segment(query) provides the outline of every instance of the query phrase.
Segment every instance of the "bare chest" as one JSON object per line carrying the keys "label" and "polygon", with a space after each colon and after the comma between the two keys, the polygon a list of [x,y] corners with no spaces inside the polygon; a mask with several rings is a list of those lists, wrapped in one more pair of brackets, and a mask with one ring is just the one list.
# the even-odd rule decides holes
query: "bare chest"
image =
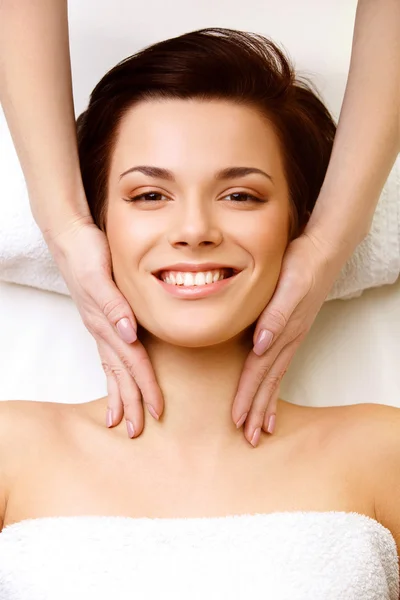
{"label": "bare chest", "polygon": [[230,514],[261,513],[280,511],[312,510],[323,511],[335,510],[360,512],[374,518],[373,502],[361,470],[355,468],[352,461],[327,447],[318,450],[313,442],[288,446],[270,443],[267,435],[257,448],[234,453],[219,464],[185,466],[172,461],[168,453],[124,451],[120,442],[108,441],[106,430],[102,444],[96,436],[84,443],[67,437],[40,445],[31,456],[25,456],[13,474],[3,526],[26,519],[53,516],[100,515],[111,516],[175,518],[225,516]]}

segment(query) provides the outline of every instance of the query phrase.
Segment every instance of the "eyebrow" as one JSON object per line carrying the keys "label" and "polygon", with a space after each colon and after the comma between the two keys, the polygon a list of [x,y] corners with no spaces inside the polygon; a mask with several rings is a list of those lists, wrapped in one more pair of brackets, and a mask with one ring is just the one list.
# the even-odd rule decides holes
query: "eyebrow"
{"label": "eyebrow", "polygon": [[[228,167],[216,173],[214,178],[218,181],[242,177],[253,173],[260,174],[264,176],[274,183],[273,179],[270,175],[258,168],[239,166],[241,167]],[[141,165],[139,166],[133,167],[124,172],[120,175],[119,180],[129,173],[137,171],[151,177],[163,179],[170,181],[175,182],[175,178],[172,172],[164,168],[147,165]]]}

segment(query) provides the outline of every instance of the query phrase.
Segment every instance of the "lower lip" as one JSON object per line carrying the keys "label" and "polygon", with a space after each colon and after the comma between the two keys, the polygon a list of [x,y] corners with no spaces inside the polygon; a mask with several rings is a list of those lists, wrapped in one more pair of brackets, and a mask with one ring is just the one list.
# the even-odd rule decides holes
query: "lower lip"
{"label": "lower lip", "polygon": [[203,298],[218,292],[226,288],[230,283],[234,281],[239,273],[236,274],[228,278],[220,280],[214,283],[200,286],[188,286],[169,284],[156,277],[155,278],[162,287],[166,291],[173,296],[181,298],[192,299],[196,299]]}

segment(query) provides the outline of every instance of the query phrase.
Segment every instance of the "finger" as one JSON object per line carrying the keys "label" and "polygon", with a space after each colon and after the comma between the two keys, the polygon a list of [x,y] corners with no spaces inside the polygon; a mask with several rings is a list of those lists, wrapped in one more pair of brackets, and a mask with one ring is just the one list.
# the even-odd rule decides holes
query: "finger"
{"label": "finger", "polygon": [[137,338],[137,322],[130,306],[126,299],[114,283],[112,279],[105,278],[102,282],[102,286],[98,290],[99,298],[93,298],[99,305],[103,313],[112,326],[114,326],[121,339],[127,343],[133,343]]}
{"label": "finger", "polygon": [[267,433],[271,433],[268,430],[270,416],[276,415],[276,410],[280,389],[280,382],[275,390],[271,393],[270,389],[266,387],[266,381],[265,379],[259,388],[248,416],[244,424],[244,434],[247,440],[255,447],[258,445],[258,441],[260,437],[257,430],[263,430]]}
{"label": "finger", "polygon": [[254,346],[253,351],[256,355],[260,356],[275,343],[277,339],[285,329],[294,311],[306,294],[308,290],[298,282],[297,275],[290,272],[281,274],[277,287],[271,300],[259,317],[253,337]]}
{"label": "finger", "polygon": [[[124,414],[124,410],[119,388],[116,378],[114,376],[110,367],[106,366],[104,358],[101,362],[102,362],[103,369],[106,375],[107,383],[107,404],[106,423],[107,427],[118,425],[121,421]],[[108,411],[112,410],[109,418]]]}
{"label": "finger", "polygon": [[268,372],[280,351],[275,343],[266,355],[258,356],[251,351],[245,361],[232,407],[232,418],[235,424],[243,424],[249,412],[255,396],[261,384],[264,380]]}
{"label": "finger", "polygon": [[[269,420],[270,416],[276,415],[276,409],[281,382],[300,343],[297,339],[296,341],[286,345],[276,359],[269,372],[259,387],[254,399],[245,423],[244,432],[245,437],[253,446],[257,445],[259,437],[258,430],[264,429],[265,422],[268,422],[264,431],[268,432]],[[272,424],[275,425],[273,419]],[[254,439],[255,432],[257,434]]]}
{"label": "finger", "polygon": [[[121,420],[124,415],[124,406],[122,402],[117,381],[114,376],[109,365],[102,352],[100,352],[99,344],[96,345],[99,351],[101,361],[101,365],[105,374],[107,382],[107,404],[106,423],[107,427],[113,427],[121,422]],[[109,408],[112,411],[111,416],[111,421],[108,413]]]}
{"label": "finger", "polygon": [[143,406],[140,391],[130,373],[128,373],[113,350],[103,342],[98,342],[99,351],[102,361],[102,365],[107,377],[107,382],[111,390],[112,396],[108,398],[108,406],[113,412],[113,425],[118,424],[124,415],[126,420],[131,422],[135,433],[133,437],[137,437],[143,430]]}
{"label": "finger", "polygon": [[138,339],[132,344],[127,344],[121,340],[109,323],[105,320],[105,325],[97,328],[97,337],[103,340],[113,351],[119,359],[119,361],[134,379],[146,404],[150,414],[155,418],[161,416],[164,408],[164,402],[161,390],[158,385],[153,368],[147,353],[144,347]]}
{"label": "finger", "polygon": [[280,385],[277,390],[273,394],[268,404],[265,414],[262,428],[266,433],[273,434],[275,430],[276,422],[276,416],[277,406],[279,398],[280,392]]}
{"label": "finger", "polygon": [[[262,430],[263,430],[267,433],[273,434],[275,428],[276,412],[280,391],[280,384],[272,394],[271,399],[267,403],[266,409],[264,408],[265,402],[265,398],[263,398],[263,382],[258,391],[252,409],[254,406],[254,414],[249,416],[250,419],[254,418],[255,425],[249,427],[246,420],[244,431],[246,439],[255,447],[257,446]],[[257,407],[257,403],[259,403],[259,407]]]}

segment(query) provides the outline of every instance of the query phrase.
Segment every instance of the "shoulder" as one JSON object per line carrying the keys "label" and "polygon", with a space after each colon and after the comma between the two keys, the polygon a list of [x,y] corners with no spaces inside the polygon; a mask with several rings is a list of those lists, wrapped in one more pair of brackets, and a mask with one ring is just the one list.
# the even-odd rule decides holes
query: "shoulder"
{"label": "shoulder", "polygon": [[46,440],[51,441],[57,434],[57,428],[59,409],[56,403],[30,401],[24,400],[12,400],[8,401],[0,401],[0,531],[14,477],[18,477],[18,473],[23,467],[26,458],[32,455]]}
{"label": "shoulder", "polygon": [[59,412],[59,404],[51,402],[44,402],[24,400],[11,400],[9,401],[0,401],[0,449],[5,443],[15,451],[18,447],[27,445],[31,443],[34,436],[49,430],[48,426],[49,422],[57,423],[57,416]]}
{"label": "shoulder", "polygon": [[400,458],[400,408],[382,404],[368,403],[363,403],[338,407],[328,407],[332,411],[331,415],[327,414],[331,429],[338,430],[338,435],[334,437],[342,443],[347,451],[354,451],[359,457],[363,457],[368,461],[372,472],[372,465],[379,466],[384,466],[394,465]]}
{"label": "shoulder", "polygon": [[8,401],[0,401],[0,450],[3,461],[7,458],[7,461],[11,459],[13,455],[20,448],[31,446],[33,439],[46,429],[48,432],[48,422],[52,420],[56,413],[56,404],[54,403],[20,400],[10,400]]}
{"label": "shoulder", "polygon": [[27,426],[27,412],[32,412],[27,405],[25,412],[23,409],[26,402],[20,401],[1,401],[0,404],[0,524],[2,528],[6,507],[7,500],[9,493],[13,469],[11,466],[17,462],[16,450],[18,447],[17,439],[21,436],[21,440],[29,430]]}
{"label": "shoulder", "polygon": [[391,530],[400,548],[400,408],[382,404],[367,403],[315,409],[319,415],[318,419],[320,436],[324,443],[330,440],[329,446],[333,454],[337,454],[340,459],[350,466],[354,473],[361,476],[366,485],[373,503],[376,520]]}
{"label": "shoulder", "polygon": [[370,463],[370,469],[373,474],[375,485],[375,506],[378,520],[391,529],[396,528],[400,538],[400,513],[398,509],[400,501],[400,408],[383,405],[365,405],[359,429],[360,436],[365,439],[364,444]]}
{"label": "shoulder", "polygon": [[32,438],[36,423],[40,418],[38,408],[40,403],[28,401],[11,400],[9,401],[0,401],[0,455],[1,463],[0,468],[4,471],[6,466],[13,460],[16,452],[20,445],[30,444]]}
{"label": "shoulder", "polygon": [[347,446],[350,452],[357,456],[357,462],[362,465],[369,478],[373,497],[376,520],[390,530],[396,542],[398,551],[400,551],[400,408],[378,404],[359,404],[353,412],[348,428],[349,438]]}
{"label": "shoulder", "polygon": [[[382,497],[382,492],[395,484],[399,486],[398,501],[400,501],[400,408],[382,404],[368,403],[326,407],[309,407],[301,416],[301,420],[297,425],[297,429],[301,431],[303,426],[309,439],[316,440],[316,447],[329,451],[365,477],[366,482],[374,497]],[[388,506],[385,495],[383,509]]]}
{"label": "shoulder", "polygon": [[339,432],[348,438],[348,442],[354,441],[361,442],[369,442],[374,441],[385,446],[390,440],[394,441],[400,432],[400,408],[395,407],[383,404],[369,403],[361,403],[348,405],[312,408],[310,410],[314,412],[314,417],[319,420],[324,421],[329,428],[333,431]]}
{"label": "shoulder", "polygon": [[382,404],[375,404],[369,403],[365,404],[354,405],[349,424],[349,430],[353,435],[357,442],[362,442],[362,447],[365,451],[370,450],[371,455],[376,457],[377,461],[400,460],[400,408]]}
{"label": "shoulder", "polygon": [[365,436],[370,435],[370,439],[385,445],[385,442],[394,441],[400,432],[400,408],[395,407],[383,404],[369,403],[362,403],[344,407],[340,407],[347,409],[348,423],[352,430],[366,440]]}
{"label": "shoulder", "polygon": [[400,444],[400,408],[382,404],[370,403],[360,403],[347,405],[322,407],[290,406],[291,418],[291,427],[297,430],[308,429],[325,442],[332,441],[333,446],[342,444],[348,448],[352,444],[359,449],[367,450],[371,443],[378,444],[381,451],[389,449],[391,440],[394,444],[397,438]]}

